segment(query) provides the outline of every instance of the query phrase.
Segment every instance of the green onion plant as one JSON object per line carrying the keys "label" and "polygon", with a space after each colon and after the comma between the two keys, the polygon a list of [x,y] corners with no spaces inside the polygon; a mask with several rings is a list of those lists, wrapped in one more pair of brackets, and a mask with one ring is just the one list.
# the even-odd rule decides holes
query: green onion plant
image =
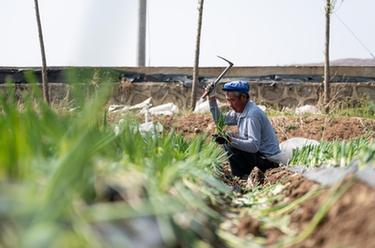
{"label": "green onion plant", "polygon": [[[65,246],[88,247],[103,247],[132,246],[134,239],[137,235],[144,241],[150,235],[159,234],[161,246],[169,246],[210,243],[215,242],[215,228],[207,227],[221,217],[208,203],[217,194],[228,193],[228,187],[215,177],[215,171],[223,161],[225,156],[224,152],[215,144],[205,144],[205,137],[198,137],[189,141],[173,131],[159,134],[151,133],[141,134],[138,129],[138,123],[132,118],[125,117],[117,134],[109,123],[102,119],[106,116],[104,107],[111,92],[111,83],[103,78],[93,92],[87,92],[79,85],[73,84],[69,86],[72,92],[70,101],[76,111],[59,111],[45,104],[42,100],[39,86],[32,79],[30,74],[29,91],[25,91],[21,98],[17,98],[14,89],[0,94],[0,224],[3,230],[0,235],[0,247],[61,247]],[[130,226],[135,225],[142,220],[157,227],[152,233],[140,232],[135,235]],[[119,201],[115,203],[111,203],[114,193]],[[118,223],[123,223],[121,229]]]}

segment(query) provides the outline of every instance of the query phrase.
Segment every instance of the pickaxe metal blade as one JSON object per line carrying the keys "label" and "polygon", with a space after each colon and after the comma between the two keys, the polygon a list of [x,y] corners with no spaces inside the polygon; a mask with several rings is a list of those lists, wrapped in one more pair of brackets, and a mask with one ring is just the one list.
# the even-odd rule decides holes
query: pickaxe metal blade
{"label": "pickaxe metal blade", "polygon": [[210,89],[208,91],[206,90],[204,94],[203,93],[202,98],[204,98],[215,88],[217,83],[221,80],[228,71],[232,68],[233,64],[232,62],[228,60],[223,57],[219,56],[216,56],[219,58],[227,62],[228,64],[228,65],[214,81],[209,84],[210,86],[206,88]]}

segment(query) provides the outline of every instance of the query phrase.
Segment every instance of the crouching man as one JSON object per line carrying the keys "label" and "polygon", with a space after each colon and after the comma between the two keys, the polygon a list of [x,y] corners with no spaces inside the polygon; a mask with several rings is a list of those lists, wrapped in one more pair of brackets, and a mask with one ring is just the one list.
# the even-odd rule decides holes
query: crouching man
{"label": "crouching man", "polygon": [[[228,134],[226,138],[219,135],[214,135],[214,140],[219,144],[223,145],[228,155],[232,174],[235,176],[243,177],[249,175],[255,166],[264,172],[268,169],[278,167],[280,154],[279,142],[272,126],[266,114],[253,102],[249,98],[249,84],[245,81],[234,81],[224,84],[223,90],[225,94],[226,99],[232,110],[225,114],[225,124],[230,125],[237,125],[238,129],[238,133],[234,134]],[[209,100],[210,110],[215,123],[219,121],[220,112],[216,100],[214,88],[208,96]],[[205,91],[211,91],[207,87]]]}

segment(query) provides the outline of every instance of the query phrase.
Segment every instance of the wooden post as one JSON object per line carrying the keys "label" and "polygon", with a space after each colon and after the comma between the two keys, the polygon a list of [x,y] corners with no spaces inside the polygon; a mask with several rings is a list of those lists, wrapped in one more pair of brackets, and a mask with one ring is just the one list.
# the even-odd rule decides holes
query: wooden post
{"label": "wooden post", "polygon": [[324,102],[325,108],[328,108],[328,106],[330,99],[330,84],[329,86],[330,80],[330,64],[329,60],[330,30],[330,17],[332,8],[331,1],[332,0],[326,0],[325,15],[326,19],[325,24],[325,42],[324,63]]}
{"label": "wooden post", "polygon": [[42,61],[42,84],[43,94],[44,100],[48,103],[46,104],[50,104],[49,94],[48,87],[47,67],[46,57],[44,45],[42,28],[39,10],[38,0],[34,0],[35,4],[35,10],[38,28],[38,31],[40,46]]}
{"label": "wooden post", "polygon": [[195,108],[196,103],[197,87],[199,75],[199,66],[200,46],[200,41],[202,24],[202,20],[203,10],[204,0],[198,0],[198,22],[196,39],[195,54],[194,64],[193,73],[192,92],[191,97],[191,109],[194,110]]}

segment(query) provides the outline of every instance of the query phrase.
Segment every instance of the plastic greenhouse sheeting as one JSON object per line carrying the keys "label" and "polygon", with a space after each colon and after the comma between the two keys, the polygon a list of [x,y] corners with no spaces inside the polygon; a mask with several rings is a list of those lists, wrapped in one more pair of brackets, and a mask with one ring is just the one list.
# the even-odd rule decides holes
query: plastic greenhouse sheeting
{"label": "plastic greenhouse sheeting", "polygon": [[359,168],[354,162],[351,166],[345,167],[333,167],[307,168],[302,167],[304,166],[299,166],[288,168],[292,171],[301,174],[306,178],[310,180],[318,183],[324,186],[332,186],[336,184],[342,180],[350,175],[353,175],[361,181],[367,184],[367,185],[375,188],[375,168],[369,165],[363,168]]}
{"label": "plastic greenhouse sheeting", "polygon": [[279,161],[282,161],[282,164],[287,165],[291,158],[292,158],[293,150],[300,148],[307,145],[318,145],[319,143],[318,141],[301,137],[293,137],[283,142],[279,145],[281,152],[279,156]]}

